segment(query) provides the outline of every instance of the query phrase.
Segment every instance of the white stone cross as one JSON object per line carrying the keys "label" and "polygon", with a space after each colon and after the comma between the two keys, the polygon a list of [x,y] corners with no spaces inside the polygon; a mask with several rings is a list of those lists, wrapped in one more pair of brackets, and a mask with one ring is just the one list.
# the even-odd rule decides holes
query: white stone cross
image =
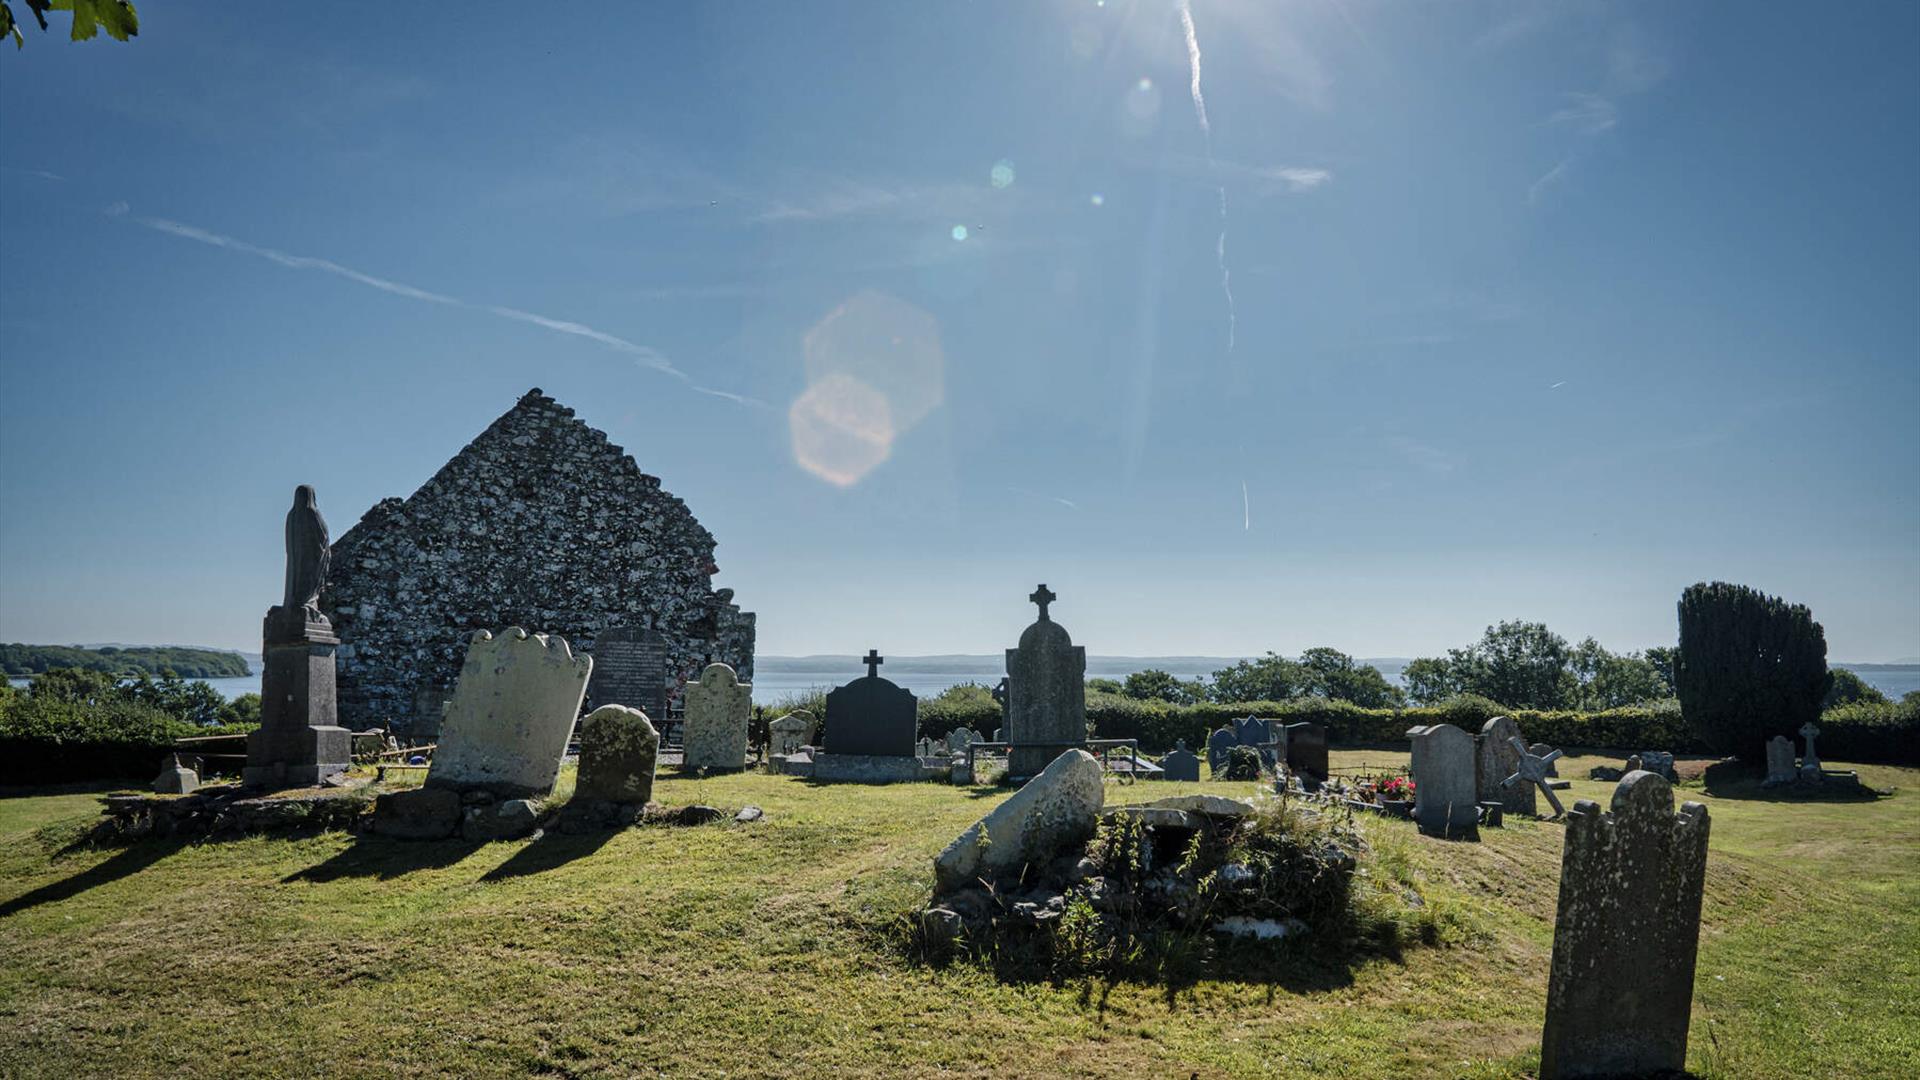
{"label": "white stone cross", "polygon": [[1545,755],[1535,755],[1521,737],[1513,737],[1509,740],[1519,753],[1518,771],[1503,781],[1503,786],[1513,785],[1517,780],[1536,784],[1554,810],[1554,817],[1564,816],[1565,810],[1548,782],[1549,770],[1553,762],[1562,756],[1562,751],[1553,748]]}
{"label": "white stone cross", "polygon": [[1805,740],[1805,749],[1801,766],[1803,771],[1817,771],[1820,767],[1820,761],[1815,750],[1815,739],[1821,730],[1811,720],[1801,726],[1798,732]]}

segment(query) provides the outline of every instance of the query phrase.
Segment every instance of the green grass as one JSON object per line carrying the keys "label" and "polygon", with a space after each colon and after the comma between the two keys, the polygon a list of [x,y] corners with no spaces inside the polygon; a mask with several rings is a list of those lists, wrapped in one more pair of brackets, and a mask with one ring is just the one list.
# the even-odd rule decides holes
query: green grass
{"label": "green grass", "polygon": [[[405,843],[340,835],[61,851],[96,810],[93,795],[72,792],[0,798],[0,1075],[331,1075],[1028,1076],[1527,1076],[1536,1064],[1561,838],[1558,825],[1521,823],[1469,845],[1419,838],[1406,823],[1367,818],[1370,878],[1399,879],[1459,931],[1435,945],[1290,982],[1203,981],[1191,986],[1000,983],[970,965],[937,969],[914,963],[896,947],[898,919],[925,898],[932,855],[1003,793],[938,785],[817,786],[794,778],[746,775],[659,783],[661,802],[764,806],[766,821],[481,845]],[[1705,793],[1694,780],[1681,793],[1711,805],[1713,837],[1690,1065],[1708,1077],[1913,1075],[1920,1037],[1920,803],[1910,791],[1876,803],[1793,803]],[[1187,790],[1247,794],[1250,784],[1112,786],[1109,801],[1136,801]],[[1912,789],[1920,770],[1863,767],[1870,783]],[[1334,764],[1401,761],[1404,752],[1336,752]],[[1573,796],[1606,800],[1611,785],[1575,780]],[[1562,772],[1579,777],[1597,758],[1570,760]]]}

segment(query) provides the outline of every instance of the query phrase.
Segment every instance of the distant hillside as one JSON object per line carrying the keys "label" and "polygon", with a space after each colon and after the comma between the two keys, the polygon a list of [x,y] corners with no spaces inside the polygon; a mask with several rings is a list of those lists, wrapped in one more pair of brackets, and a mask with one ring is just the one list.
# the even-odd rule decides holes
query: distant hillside
{"label": "distant hillside", "polygon": [[38,674],[54,668],[82,668],[117,674],[151,673],[156,676],[169,669],[183,678],[198,679],[245,677],[251,673],[247,659],[237,652],[178,646],[154,647],[85,647],[9,643],[0,645],[0,670],[9,676]]}

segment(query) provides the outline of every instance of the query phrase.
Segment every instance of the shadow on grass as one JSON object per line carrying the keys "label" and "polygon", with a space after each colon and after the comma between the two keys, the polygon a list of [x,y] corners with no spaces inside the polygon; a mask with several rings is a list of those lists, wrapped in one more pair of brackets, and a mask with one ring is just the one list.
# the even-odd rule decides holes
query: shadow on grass
{"label": "shadow on grass", "polygon": [[479,842],[456,838],[433,841],[404,840],[364,834],[357,837],[354,843],[320,864],[293,873],[282,879],[283,883],[302,882],[324,883],[342,879],[367,877],[390,880],[418,870],[443,868],[459,862],[483,845]]}
{"label": "shadow on grass", "polygon": [[1716,798],[1776,802],[1826,802],[1841,803],[1872,802],[1891,794],[1876,791],[1858,782],[1830,775],[1819,787],[1805,787],[1795,783],[1768,787],[1763,784],[1764,775],[1760,770],[1739,761],[1721,761],[1710,765],[1703,773],[1703,786],[1706,793]]}
{"label": "shadow on grass", "polygon": [[[0,905],[0,919],[43,904],[67,899],[93,888],[130,876],[173,854],[186,845],[186,840],[176,838],[161,840],[147,840],[126,846],[102,863],[63,880],[47,884]],[[61,853],[75,850],[81,845],[72,845]]]}
{"label": "shadow on grass", "polygon": [[574,860],[591,855],[611,840],[620,830],[608,828],[577,834],[565,834],[552,830],[547,831],[519,849],[514,855],[482,876],[482,882],[495,882],[552,870]]}

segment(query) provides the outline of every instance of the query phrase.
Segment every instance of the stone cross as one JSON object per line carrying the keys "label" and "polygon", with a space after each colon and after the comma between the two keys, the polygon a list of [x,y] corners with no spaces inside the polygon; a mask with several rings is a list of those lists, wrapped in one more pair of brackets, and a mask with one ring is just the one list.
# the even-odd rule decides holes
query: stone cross
{"label": "stone cross", "polygon": [[1518,771],[1504,781],[1502,786],[1512,786],[1517,780],[1536,785],[1553,808],[1555,818],[1563,816],[1565,811],[1548,782],[1553,767],[1552,763],[1563,755],[1558,749],[1549,750],[1545,755],[1535,754],[1522,739],[1516,736],[1509,740],[1519,754]]}
{"label": "stone cross", "polygon": [[1802,762],[1802,771],[1817,771],[1820,767],[1820,762],[1815,749],[1815,739],[1821,730],[1813,722],[1809,721],[1801,726],[1798,732],[1806,742]]}
{"label": "stone cross", "polygon": [[871,649],[863,661],[868,667],[868,677],[877,677],[877,668],[884,663],[884,657],[880,656],[875,649]]}
{"label": "stone cross", "polygon": [[1037,605],[1039,609],[1039,619],[1044,621],[1049,619],[1048,606],[1057,598],[1056,594],[1052,593],[1044,583],[1037,586],[1036,591],[1029,596],[1029,600]]}

